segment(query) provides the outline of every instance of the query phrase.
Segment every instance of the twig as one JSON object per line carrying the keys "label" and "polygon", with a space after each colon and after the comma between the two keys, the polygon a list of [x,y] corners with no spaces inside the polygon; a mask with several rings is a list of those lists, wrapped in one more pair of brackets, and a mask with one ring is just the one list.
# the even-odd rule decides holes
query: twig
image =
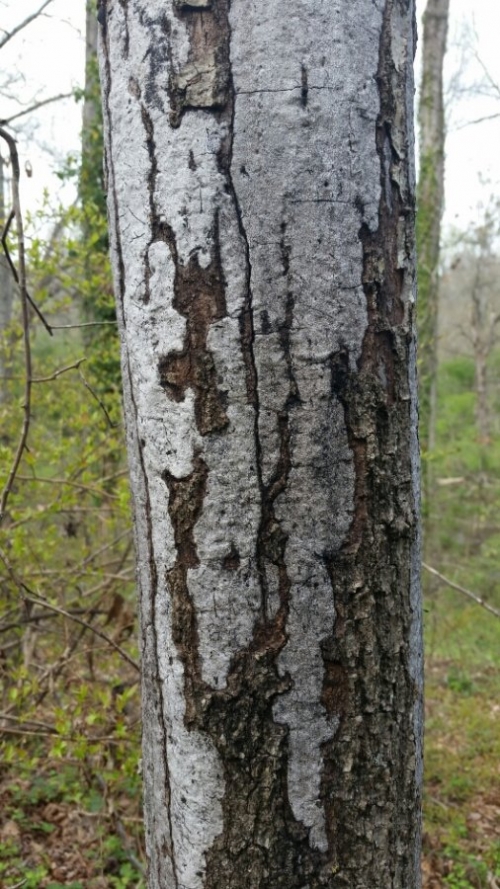
{"label": "twig", "polygon": [[81,370],[79,370],[79,374],[82,381],[84,385],[91,394],[98,404],[105,416],[107,422],[110,428],[117,428],[120,424],[112,421],[110,416],[104,404],[97,394],[90,385],[83,374]]}
{"label": "twig", "polygon": [[499,112],[488,115],[456,125],[453,129],[454,133],[467,127],[479,124],[491,120],[500,118],[500,113]]}
{"label": "twig", "polygon": [[61,615],[75,622],[89,630],[112,646],[136,671],[140,672],[140,668],[136,661],[120,646],[106,634],[96,628],[76,615],[49,603],[45,600],[31,594],[24,596],[25,600]]}
{"label": "twig", "polygon": [[21,889],[27,882],[27,878],[24,878],[19,882],[11,886],[5,888],[8,889]]}
{"label": "twig", "polygon": [[422,564],[423,568],[436,577],[451,588],[460,592],[495,616],[500,618],[500,610],[496,609],[474,593],[449,579],[432,567],[423,562]]}
{"label": "twig", "polygon": [[108,743],[118,745],[124,742],[129,742],[134,739],[124,737],[118,739],[112,736],[96,736],[88,737],[84,735],[80,736],[66,735],[60,735],[55,728],[48,732],[26,730],[4,727],[0,727],[0,734],[10,734],[18,736],[50,737],[55,739],[81,743],[83,741],[90,743]]}
{"label": "twig", "polygon": [[53,605],[32,591],[17,575],[8,558],[4,552],[0,548],[0,558],[3,562],[8,572],[23,596],[24,600],[38,606],[65,617],[70,620],[89,630],[107,643],[117,651],[137,672],[140,672],[140,668],[136,661],[122,648],[107,635],[79,617],[57,606]]}
{"label": "twig", "polygon": [[11,125],[11,123],[21,117],[34,112],[47,105],[63,99],[74,97],[74,92],[69,92],[56,95],[43,100],[39,101],[8,118],[3,119],[0,123],[4,125]]}
{"label": "twig", "polygon": [[87,322],[74,324],[56,325],[51,325],[52,330],[75,329],[93,327],[97,326],[112,325],[116,326],[118,321],[96,321],[92,322]]}
{"label": "twig", "polygon": [[86,485],[82,483],[74,482],[70,480],[51,477],[26,476],[18,474],[17,478],[21,481],[40,483],[46,483],[56,485],[66,485],[89,493],[108,498],[117,500],[119,499],[118,495],[113,494],[95,486],[90,485]]}
{"label": "twig", "polygon": [[104,552],[108,550],[113,547],[123,539],[123,538],[132,534],[132,528],[127,528],[118,535],[110,542],[104,545],[97,550],[92,553],[83,560],[80,567],[84,567],[95,559]]}
{"label": "twig", "polygon": [[20,717],[2,712],[0,712],[0,719],[6,719],[10,721],[19,723],[25,727],[29,725],[34,728],[46,729],[52,733],[57,730],[53,726],[47,723],[41,722],[34,720],[29,719],[27,720]]}
{"label": "twig", "polygon": [[[4,37],[0,41],[0,49],[7,44],[9,40],[13,38],[17,34],[26,27],[39,16],[41,15],[44,10],[53,0],[46,0],[36,12],[26,18],[10,32],[6,32]],[[11,887],[11,889],[15,889],[15,887]],[[18,885],[24,885],[22,883]]]}
{"label": "twig", "polygon": [[[29,624],[38,623],[41,621],[56,619],[59,615],[51,613],[47,614],[37,613],[26,617],[20,617],[14,622],[3,625],[0,624],[0,634],[2,634]],[[70,614],[89,614],[93,617],[97,615],[104,615],[108,613],[107,610],[99,609],[93,609],[91,610],[82,608],[80,609],[71,609]]]}
{"label": "twig", "polygon": [[79,369],[80,365],[87,360],[85,357],[79,359],[72,364],[59,369],[55,371],[50,375],[45,377],[34,378],[30,381],[34,384],[43,383],[52,381],[56,379],[63,374],[73,369]]}
{"label": "twig", "polygon": [[[9,230],[15,215],[14,209],[12,210],[7,220],[2,233],[1,241],[5,256],[15,281],[19,285],[19,278],[18,273],[13,263],[11,258],[7,240]],[[53,335],[52,328],[48,323],[40,310],[26,289],[25,294],[26,298],[48,332],[52,337]]]}
{"label": "twig", "polygon": [[[19,159],[15,140],[8,132],[0,127],[0,137],[8,143],[12,167],[12,189],[13,211],[16,221],[18,246],[19,282],[21,298],[26,379],[25,379],[24,402],[23,406],[24,416],[22,428],[17,448],[9,474],[0,499],[0,525],[5,514],[7,504],[28,438],[30,423],[32,372],[28,303],[26,283],[26,269],[23,224],[19,192],[19,182],[20,174]],[[9,226],[13,218],[11,213],[8,222]],[[2,242],[6,236],[4,231]]]}

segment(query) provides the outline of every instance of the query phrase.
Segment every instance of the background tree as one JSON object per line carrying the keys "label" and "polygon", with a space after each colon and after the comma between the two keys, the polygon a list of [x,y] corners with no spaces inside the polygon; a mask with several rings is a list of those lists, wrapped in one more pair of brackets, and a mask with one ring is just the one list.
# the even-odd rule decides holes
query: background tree
{"label": "background tree", "polygon": [[[14,283],[7,259],[2,250],[0,254],[0,380],[4,377],[7,371],[8,363],[7,359],[8,353],[8,332],[11,324],[14,295]],[[3,233],[7,220],[6,209],[6,163],[0,152],[0,229]],[[5,397],[5,388],[0,382],[0,403]]]}
{"label": "background tree", "polygon": [[144,711],[143,763],[150,887],[388,886],[413,889],[419,885],[419,837],[421,682],[415,363],[412,318],[414,283],[412,117],[413,2],[333,4],[324,0],[245,4],[203,0],[170,4],[140,2],[100,4],[103,94],[107,132],[108,195],[135,516],[141,610]]}
{"label": "background tree", "polygon": [[[86,15],[85,85],[83,99],[82,153],[79,174],[79,193],[81,204],[82,245],[87,253],[85,274],[88,281],[93,279],[93,285],[84,290],[82,304],[85,319],[106,322],[101,326],[97,325],[87,329],[85,338],[90,347],[92,369],[101,391],[118,392],[120,388],[120,372],[114,299],[108,267],[109,242],[108,237],[106,203],[104,183],[103,128],[97,53],[97,33],[98,25],[94,0],[87,0]],[[98,267],[105,273],[101,275],[101,286],[97,286],[95,278]]]}
{"label": "background tree", "polygon": [[436,385],[439,273],[441,226],[444,204],[445,126],[443,89],[443,68],[448,28],[449,0],[428,0],[423,18],[422,70],[418,113],[420,169],[417,196],[418,305],[420,440],[424,455],[432,448]]}
{"label": "background tree", "polygon": [[499,340],[500,307],[498,239],[499,235],[499,201],[491,197],[489,205],[480,208],[478,221],[462,233],[455,232],[448,253],[448,268],[443,279],[442,295],[446,319],[441,332],[443,357],[453,355],[472,356],[474,361],[475,413],[478,439],[485,445],[490,443],[496,408],[491,385],[495,378],[494,356]]}

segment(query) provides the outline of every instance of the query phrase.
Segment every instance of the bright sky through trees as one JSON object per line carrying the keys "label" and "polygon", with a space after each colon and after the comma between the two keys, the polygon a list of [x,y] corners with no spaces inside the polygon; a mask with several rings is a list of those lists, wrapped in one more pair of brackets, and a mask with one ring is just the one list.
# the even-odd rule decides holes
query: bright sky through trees
{"label": "bright sky through trees", "polygon": [[[489,0],[452,0],[448,55],[446,63],[449,125],[447,153],[445,228],[452,226],[464,227],[475,217],[478,201],[487,199],[491,193],[500,191],[500,168],[498,147],[500,143],[500,117],[471,126],[462,126],[468,121],[500,112],[500,92],[497,99],[474,95],[462,96],[458,105],[456,91],[451,88],[451,82],[456,84],[459,67],[466,66],[459,79],[461,87],[480,81],[483,71],[473,56],[474,32],[479,57],[494,81],[500,86],[500,59],[497,42],[500,29],[500,5]],[[46,13],[10,42],[0,53],[0,118],[4,119],[20,110],[18,102],[5,98],[6,91],[23,103],[30,103],[83,85],[85,0],[54,0],[47,8]],[[23,137],[19,146],[23,161],[29,160],[34,170],[32,179],[23,178],[23,201],[26,208],[34,210],[41,200],[44,189],[48,188],[52,196],[61,190],[61,183],[52,173],[60,167],[69,152],[79,152],[81,105],[70,99],[41,110],[34,116],[23,118]],[[8,31],[38,8],[42,0],[0,0],[0,25]],[[425,0],[417,0],[419,18],[425,6]],[[66,196],[71,198],[71,191],[66,187]],[[481,186],[480,177],[487,183]],[[419,76],[417,56],[417,82]]]}

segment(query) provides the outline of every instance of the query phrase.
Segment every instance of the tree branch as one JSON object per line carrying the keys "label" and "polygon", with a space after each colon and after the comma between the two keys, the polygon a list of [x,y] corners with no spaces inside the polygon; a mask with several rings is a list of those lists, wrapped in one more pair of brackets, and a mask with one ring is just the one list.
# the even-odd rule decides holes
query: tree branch
{"label": "tree branch", "polygon": [[449,579],[432,567],[423,562],[422,564],[423,568],[436,577],[451,588],[462,593],[476,603],[498,618],[500,618],[500,610],[497,609],[490,605],[474,593]]}
{"label": "tree branch", "polygon": [[140,668],[136,661],[120,646],[110,637],[76,615],[49,603],[45,600],[31,595],[25,595],[25,599],[33,604],[45,608],[71,620],[86,628],[113,647],[135,670],[139,672]]}
{"label": "tree branch", "polygon": [[26,115],[34,112],[47,105],[57,101],[72,97],[74,93],[69,91],[68,93],[64,93],[53,96],[35,103],[34,104],[11,116],[0,121],[0,125],[11,125],[12,122]]}
{"label": "tree branch", "polygon": [[69,619],[95,634],[116,650],[136,671],[140,672],[140,668],[137,662],[120,646],[106,634],[76,615],[50,603],[32,591],[17,575],[5,553],[0,549],[0,557],[12,579],[20,591],[25,601],[32,603]]}
{"label": "tree branch", "polygon": [[87,360],[84,356],[72,364],[59,369],[55,371],[50,375],[43,377],[32,378],[31,382],[34,384],[43,383],[52,381],[56,379],[63,374],[73,369],[79,369],[80,365]]}

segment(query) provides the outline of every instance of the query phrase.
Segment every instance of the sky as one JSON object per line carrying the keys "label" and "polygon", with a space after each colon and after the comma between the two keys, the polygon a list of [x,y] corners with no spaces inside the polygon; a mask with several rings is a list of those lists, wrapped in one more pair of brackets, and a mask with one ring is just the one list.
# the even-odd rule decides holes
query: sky
{"label": "sky", "polygon": [[[500,3],[496,0],[450,0],[450,26],[446,64],[448,131],[447,143],[445,232],[453,227],[464,228],[477,218],[478,204],[486,202],[490,194],[500,195],[500,119],[467,126],[468,121],[500,112],[500,99],[487,99],[474,96],[459,99],[449,84],[456,83],[459,70],[461,86],[478,82],[484,74],[474,57],[476,53],[494,81],[500,85],[500,54],[497,49],[500,30]],[[85,8],[85,0],[53,0],[43,15],[0,50],[0,119],[10,116],[20,107],[16,102],[5,98],[6,89],[25,104],[68,91],[83,84]],[[48,189],[52,200],[72,200],[75,194],[55,176],[54,170],[59,169],[68,153],[79,151],[81,108],[72,98],[45,108],[28,118],[20,129],[20,153],[33,167],[33,178],[22,177],[23,207],[33,213],[41,203],[44,190]],[[8,31],[41,6],[42,0],[0,0],[0,26]],[[417,0],[417,15],[419,20],[425,7],[425,0]],[[18,78],[9,85],[11,77]],[[417,55],[417,82],[419,76]]]}

